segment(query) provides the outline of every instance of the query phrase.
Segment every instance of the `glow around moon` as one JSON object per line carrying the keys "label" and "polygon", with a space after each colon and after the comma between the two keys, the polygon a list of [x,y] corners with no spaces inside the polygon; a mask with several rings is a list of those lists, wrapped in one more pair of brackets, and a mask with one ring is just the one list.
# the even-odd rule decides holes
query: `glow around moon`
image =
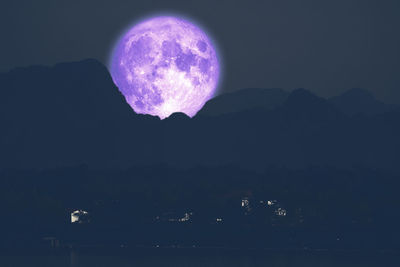
{"label": "glow around moon", "polygon": [[152,18],[144,21],[131,28],[118,42],[114,50],[111,61],[111,74],[114,82],[125,97],[127,101],[136,113],[158,116],[163,119],[176,112],[182,112],[192,118],[215,93],[219,77],[219,64],[216,52],[209,38],[200,28],[185,20],[178,18],[165,16]]}

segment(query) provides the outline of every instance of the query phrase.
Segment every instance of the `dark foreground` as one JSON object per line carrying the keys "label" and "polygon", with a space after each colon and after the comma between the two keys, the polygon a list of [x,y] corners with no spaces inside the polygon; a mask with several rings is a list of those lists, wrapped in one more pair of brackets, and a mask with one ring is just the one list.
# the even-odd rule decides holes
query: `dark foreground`
{"label": "dark foreground", "polygon": [[184,267],[195,267],[199,266],[206,267],[227,267],[244,266],[249,267],[266,266],[273,267],[277,266],[282,267],[296,266],[297,267],[338,266],[342,267],[351,266],[369,267],[382,266],[388,267],[393,266],[399,266],[400,262],[400,253],[391,251],[376,251],[352,252],[336,251],[332,252],[328,251],[278,251],[256,250],[214,249],[203,249],[199,248],[189,249],[130,249],[126,248],[120,249],[97,249],[53,250],[9,251],[2,251],[0,255],[0,266],[5,267],[20,267],[24,266],[57,267],[123,267],[127,266],[144,267],[158,267],[163,266]]}

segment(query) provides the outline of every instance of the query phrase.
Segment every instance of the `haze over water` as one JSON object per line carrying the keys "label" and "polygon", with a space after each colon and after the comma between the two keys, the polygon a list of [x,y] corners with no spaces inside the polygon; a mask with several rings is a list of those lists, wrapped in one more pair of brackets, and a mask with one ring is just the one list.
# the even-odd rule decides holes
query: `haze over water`
{"label": "haze over water", "polygon": [[383,266],[387,267],[396,266],[395,264],[398,260],[400,255],[395,253],[387,252],[374,253],[362,252],[338,252],[316,251],[293,251],[289,252],[279,251],[245,250],[199,249],[163,249],[135,250],[123,249],[98,251],[98,249],[92,249],[88,250],[60,250],[32,251],[28,252],[22,251],[15,251],[11,253],[2,253],[0,256],[0,266],[7,267],[21,267],[26,266],[37,267],[48,267],[52,266],[63,267],[126,267],[130,266],[139,267],[246,267],[259,267],[263,266],[274,267],[317,267],[321,266],[328,267],[344,267],[348,266],[373,267]]}

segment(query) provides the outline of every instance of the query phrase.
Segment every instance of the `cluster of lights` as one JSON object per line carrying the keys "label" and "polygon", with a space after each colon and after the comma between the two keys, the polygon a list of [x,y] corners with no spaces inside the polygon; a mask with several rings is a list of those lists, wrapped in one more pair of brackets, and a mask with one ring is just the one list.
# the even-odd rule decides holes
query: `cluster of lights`
{"label": "cluster of lights", "polygon": [[181,218],[177,221],[181,222],[185,222],[190,221],[191,217],[193,214],[192,212],[188,213],[185,213],[183,218]]}
{"label": "cluster of lights", "polygon": [[87,211],[81,210],[76,210],[71,213],[71,223],[82,223],[84,222],[83,218],[87,216],[88,216],[89,213]]}

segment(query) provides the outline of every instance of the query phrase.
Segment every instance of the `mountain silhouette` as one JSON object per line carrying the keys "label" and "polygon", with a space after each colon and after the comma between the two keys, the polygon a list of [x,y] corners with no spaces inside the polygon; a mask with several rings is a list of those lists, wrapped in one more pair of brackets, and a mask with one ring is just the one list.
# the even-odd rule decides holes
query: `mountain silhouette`
{"label": "mountain silhouette", "polygon": [[268,89],[260,88],[248,88],[246,89],[242,89],[235,92],[226,94],[220,95],[208,101],[200,111],[197,115],[205,115],[212,116],[254,109],[272,109],[277,107],[283,104],[287,97],[288,97],[289,93],[281,89],[275,88]]}
{"label": "mountain silhouette", "polygon": [[333,120],[337,119],[342,116],[341,112],[335,107],[325,99],[317,96],[313,94],[309,91],[305,89],[301,88],[295,90],[289,95],[287,99],[280,108],[287,118],[288,119],[300,121],[326,121]]}
{"label": "mountain silhouette", "polygon": [[358,114],[377,114],[386,112],[395,108],[391,105],[387,105],[380,101],[375,98],[372,93],[365,89],[358,88],[354,88],[349,90],[338,96],[333,97],[328,100],[332,103],[340,110],[344,113],[351,116]]}
{"label": "mountain silhouette", "polygon": [[[37,66],[16,69],[3,75],[7,78],[1,80],[1,89],[0,121],[4,128],[0,136],[2,150],[1,157],[3,164],[14,167],[25,166],[41,166],[48,167],[79,164],[83,162],[93,164],[112,158],[115,153],[123,151],[120,141],[128,138],[129,133],[143,116],[137,116],[125,102],[124,98],[115,86],[105,66],[95,60],[86,60],[79,62],[57,64],[53,67],[45,67]],[[157,120],[152,117],[147,120]],[[141,132],[136,130],[136,136]]]}
{"label": "mountain silhouette", "polygon": [[[184,114],[177,113],[162,121],[156,117],[137,114],[131,109],[114,84],[106,68],[94,59],[85,61],[59,64],[52,67],[37,67],[20,68],[0,75],[0,124],[2,128],[0,135],[0,168],[49,168],[85,164],[92,168],[127,168],[139,164],[151,165],[163,163],[181,167],[200,165],[214,166],[224,164],[233,164],[247,168],[262,169],[269,166],[303,167],[312,165],[345,167],[364,166],[399,171],[400,147],[400,112],[396,110],[380,113],[366,113],[356,116],[351,116],[336,104],[339,100],[329,100],[319,97],[304,89],[297,89],[290,93],[277,89],[254,89],[254,97],[251,89],[221,96],[209,101],[198,115],[191,119]],[[239,100],[247,95],[248,102]],[[217,102],[223,103],[220,110]]]}

